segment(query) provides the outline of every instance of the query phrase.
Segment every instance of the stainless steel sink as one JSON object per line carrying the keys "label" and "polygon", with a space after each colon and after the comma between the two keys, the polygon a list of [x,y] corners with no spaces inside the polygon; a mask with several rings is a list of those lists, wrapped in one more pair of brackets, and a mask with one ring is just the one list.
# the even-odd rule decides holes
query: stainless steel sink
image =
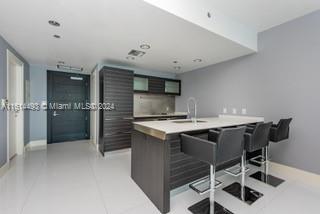
{"label": "stainless steel sink", "polygon": [[174,123],[195,123],[193,122],[200,123],[204,123],[208,121],[198,120],[195,121],[191,120],[178,120],[176,121],[171,121]]}

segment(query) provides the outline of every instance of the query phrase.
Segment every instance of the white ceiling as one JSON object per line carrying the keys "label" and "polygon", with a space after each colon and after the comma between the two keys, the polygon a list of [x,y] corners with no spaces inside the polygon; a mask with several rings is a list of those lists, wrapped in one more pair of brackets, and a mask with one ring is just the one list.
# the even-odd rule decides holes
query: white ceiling
{"label": "white ceiling", "polygon": [[[212,5],[218,10],[240,21],[241,22],[254,28],[259,32],[261,32],[270,28],[302,16],[310,13],[320,9],[320,0],[210,0]],[[198,0],[201,1],[208,1],[206,0]]]}
{"label": "white ceiling", "polygon": [[[209,31],[175,16],[165,11],[150,5],[142,0],[92,0],[88,1],[72,0],[0,0],[0,34],[19,52],[32,64],[40,64],[55,66],[58,61],[64,61],[69,65],[83,67],[88,71],[92,70],[97,63],[102,62],[135,68],[158,71],[183,72],[203,67],[255,52],[246,47]],[[211,0],[215,7],[222,12],[250,27],[263,30],[308,13],[319,8],[319,0],[245,0],[238,1],[223,0]],[[126,59],[127,53],[132,49],[139,50],[139,46],[144,43],[150,44],[151,48],[144,57],[131,61]],[[52,27],[47,22],[51,19],[61,22],[61,28]],[[203,59],[203,63],[194,63],[193,60],[199,58]],[[53,39],[54,34],[60,34],[62,39]],[[173,66],[181,66],[181,71],[174,70]],[[173,60],[179,60],[179,65],[172,64]]]}

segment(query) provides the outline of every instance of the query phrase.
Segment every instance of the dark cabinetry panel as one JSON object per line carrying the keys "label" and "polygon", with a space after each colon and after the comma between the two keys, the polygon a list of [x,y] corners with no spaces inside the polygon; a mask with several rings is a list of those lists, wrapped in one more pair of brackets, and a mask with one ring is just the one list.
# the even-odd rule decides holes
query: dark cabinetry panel
{"label": "dark cabinetry panel", "polygon": [[159,94],[163,94],[165,91],[165,83],[164,79],[153,77],[149,77],[149,91],[150,93]]}
{"label": "dark cabinetry panel", "polygon": [[135,92],[140,93],[162,94],[175,95],[181,95],[181,82],[180,80],[170,79],[163,78],[150,76],[140,75],[135,75],[136,79],[134,83]]}
{"label": "dark cabinetry panel", "polygon": [[100,137],[99,146],[101,153],[130,147],[131,145],[131,136],[133,116],[133,71],[104,67],[100,72],[100,102],[105,103],[112,104],[114,107],[114,109],[100,111]]}

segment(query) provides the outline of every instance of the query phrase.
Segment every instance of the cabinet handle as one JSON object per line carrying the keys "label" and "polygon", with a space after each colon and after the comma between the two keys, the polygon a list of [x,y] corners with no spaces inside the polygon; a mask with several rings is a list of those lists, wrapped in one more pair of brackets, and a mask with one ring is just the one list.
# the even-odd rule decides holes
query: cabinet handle
{"label": "cabinet handle", "polygon": [[122,132],[125,134],[131,134],[133,132],[129,131],[127,132]]}
{"label": "cabinet handle", "polygon": [[103,120],[107,121],[120,120],[132,120],[135,118],[131,117],[121,117],[123,118],[120,117],[118,118],[106,118]]}
{"label": "cabinet handle", "polygon": [[103,135],[107,137],[109,136],[112,136],[122,134],[131,134],[131,131],[126,131],[128,132],[117,132],[107,133]]}
{"label": "cabinet handle", "polygon": [[135,118],[131,117],[124,117],[121,119],[128,120],[133,120]]}

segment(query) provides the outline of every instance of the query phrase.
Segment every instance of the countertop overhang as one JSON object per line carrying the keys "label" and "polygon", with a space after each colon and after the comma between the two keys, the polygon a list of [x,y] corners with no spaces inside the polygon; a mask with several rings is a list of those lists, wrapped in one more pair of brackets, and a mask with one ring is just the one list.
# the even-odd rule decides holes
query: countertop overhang
{"label": "countertop overhang", "polygon": [[178,121],[180,120],[162,121],[158,121],[136,122],[133,123],[134,129],[141,132],[166,141],[167,135],[192,131],[203,130],[225,127],[243,125],[252,123],[263,122],[265,118],[261,117],[242,116],[226,115],[220,115],[217,117],[197,118],[197,120],[206,121],[199,123],[176,123],[173,121]]}
{"label": "countertop overhang", "polygon": [[188,114],[184,112],[173,112],[175,113],[161,114],[144,114],[134,115],[134,118],[151,118],[166,117],[174,117],[183,116],[187,116]]}

